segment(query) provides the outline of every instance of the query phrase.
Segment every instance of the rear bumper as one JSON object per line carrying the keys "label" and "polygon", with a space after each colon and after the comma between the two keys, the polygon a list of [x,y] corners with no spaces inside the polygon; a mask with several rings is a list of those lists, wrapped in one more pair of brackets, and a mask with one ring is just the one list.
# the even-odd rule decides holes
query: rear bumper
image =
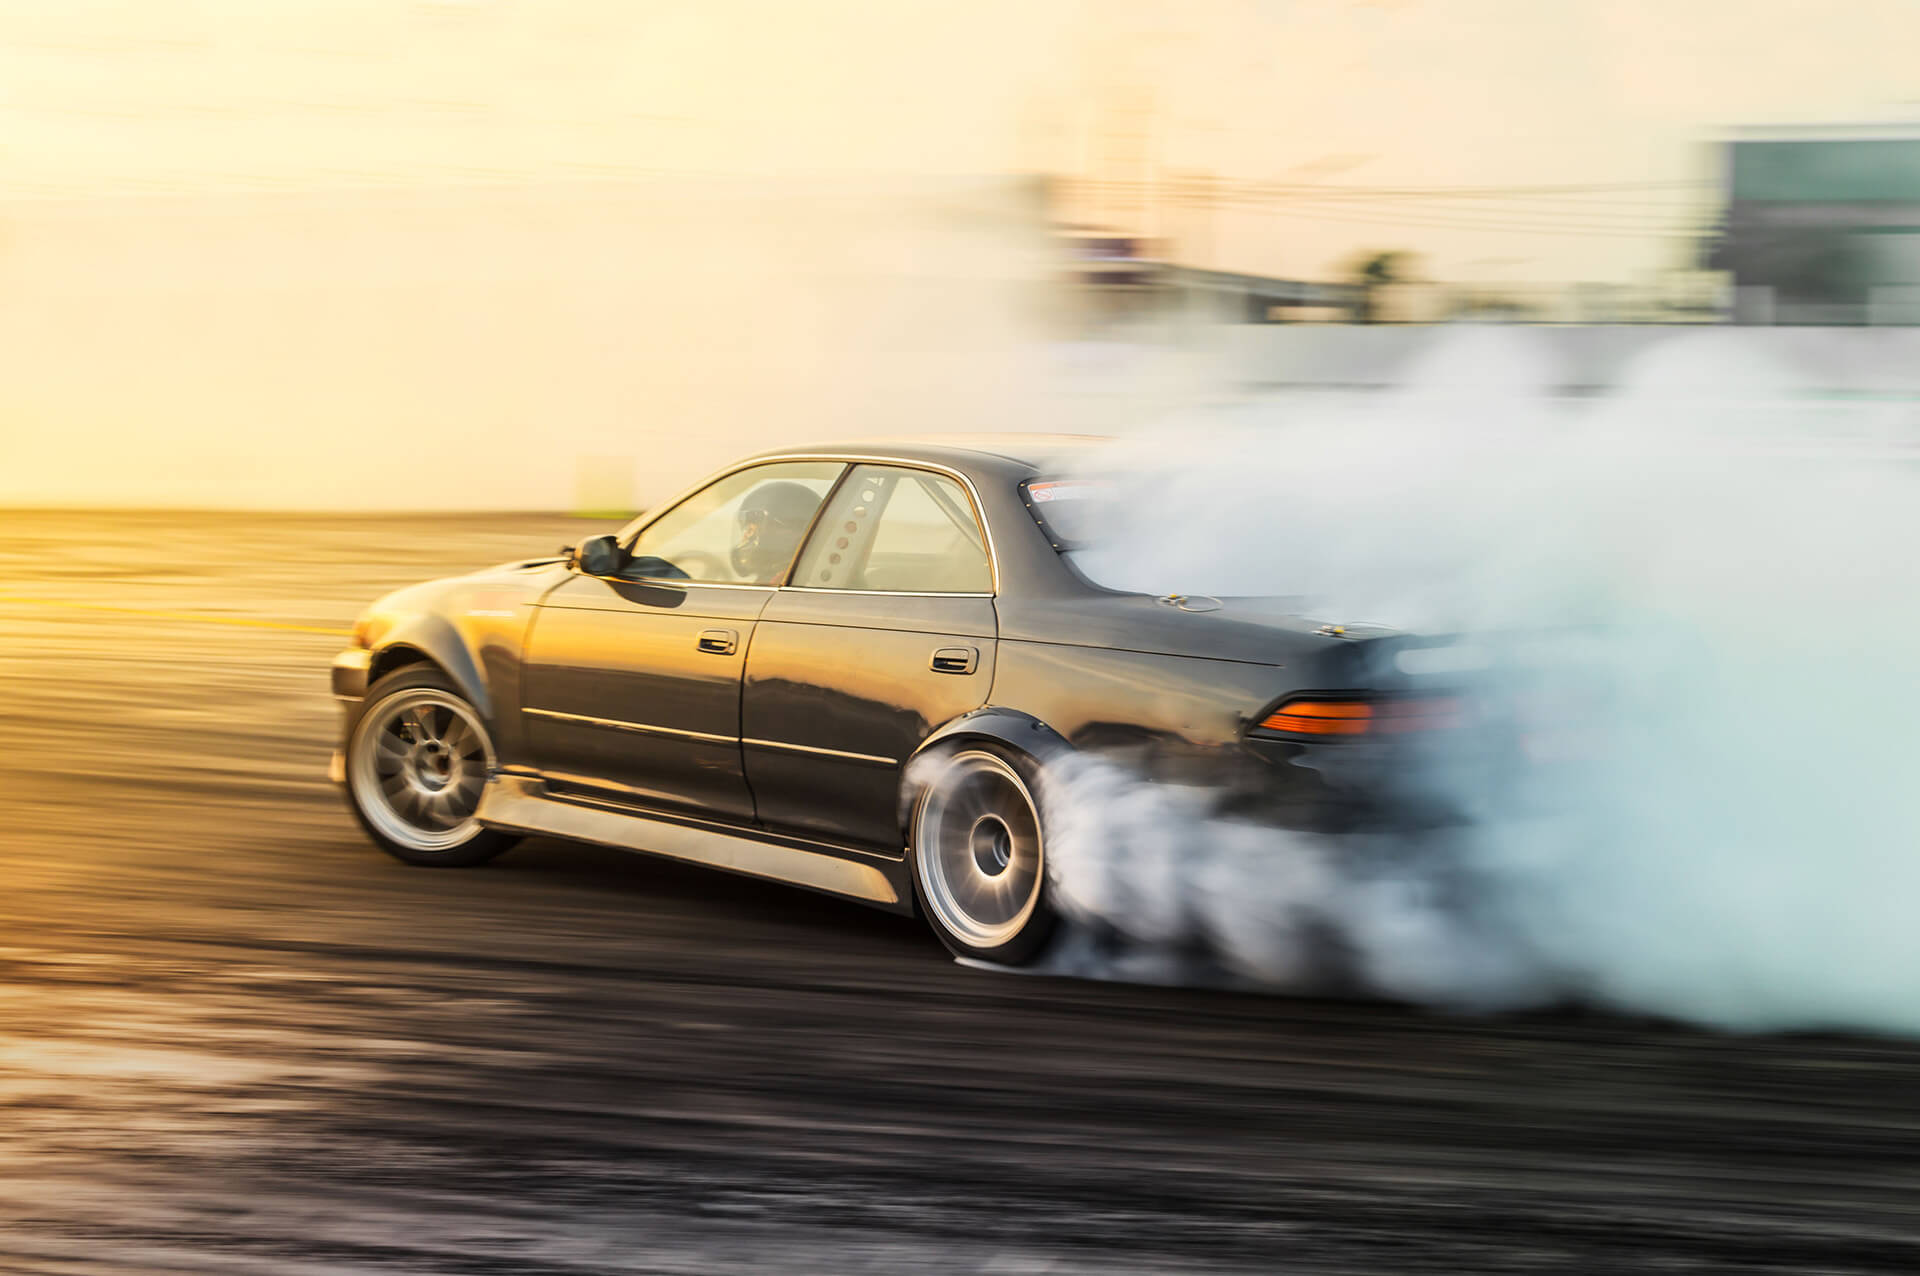
{"label": "rear bumper", "polygon": [[1283,829],[1319,833],[1398,832],[1452,825],[1462,818],[1458,799],[1479,781],[1465,772],[1486,756],[1464,743],[1450,756],[1407,741],[1352,741],[1305,743],[1249,737],[1242,765],[1231,769],[1232,777],[1222,793],[1221,813]]}

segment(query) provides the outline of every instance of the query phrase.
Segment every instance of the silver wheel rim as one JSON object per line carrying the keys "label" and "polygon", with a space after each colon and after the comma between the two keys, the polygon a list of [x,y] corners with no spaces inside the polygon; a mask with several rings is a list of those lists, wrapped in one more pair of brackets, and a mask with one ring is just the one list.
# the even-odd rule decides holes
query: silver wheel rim
{"label": "silver wheel rim", "polygon": [[408,849],[424,852],[447,851],[463,845],[481,830],[474,813],[495,760],[490,737],[472,707],[456,695],[433,688],[414,688],[383,698],[362,716],[349,743],[348,777],[357,805],[381,834]]}
{"label": "silver wheel rim", "polygon": [[924,901],[942,927],[971,947],[989,950],[1011,941],[1025,928],[1038,905],[1044,874],[1043,842],[1037,808],[1020,774],[1002,758],[986,752],[971,751],[956,755],[920,798],[913,829],[916,866]]}

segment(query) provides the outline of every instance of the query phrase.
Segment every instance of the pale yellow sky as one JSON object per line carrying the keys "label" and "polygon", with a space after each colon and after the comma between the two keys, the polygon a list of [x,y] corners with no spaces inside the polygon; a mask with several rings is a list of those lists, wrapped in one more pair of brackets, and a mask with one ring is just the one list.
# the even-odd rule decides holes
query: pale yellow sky
{"label": "pale yellow sky", "polygon": [[[896,0],[199,0],[0,0],[0,199],[634,177],[654,173],[987,173],[1017,169],[1077,170],[1114,180],[1202,170],[1237,180],[1408,186],[1682,182],[1712,177],[1702,141],[1738,123],[1912,117],[1920,110],[1920,3],[1910,0],[978,0],[965,4]],[[1628,278],[1667,263],[1679,250],[1641,232],[1698,220],[1704,195],[1666,188],[1492,205],[1418,201],[1354,209],[1300,201],[1261,210],[1162,208],[1149,222],[1215,266],[1319,276],[1354,247],[1414,247],[1438,275],[1564,280]]]}
{"label": "pale yellow sky", "polygon": [[[1709,179],[1706,138],[1739,123],[1912,117],[1920,90],[1920,0],[942,0],[696,0],[0,0],[0,350],[0,502],[285,507],[566,507],[586,480],[646,503],[738,452],[812,437],[1083,423],[1075,412],[1151,409],[1154,363],[1132,381],[1105,362],[1060,393],[1055,248],[1039,233],[1029,187],[998,175],[1055,171],[1127,184],[1162,197],[1100,204],[1092,215],[1164,234],[1190,263],[1324,279],[1357,249],[1413,249],[1432,278],[1504,282],[1634,281],[1683,259],[1684,243],[1646,233],[1700,220],[1713,200]],[[1377,188],[1602,184],[1602,191],[1480,202],[1306,192],[1255,208],[1186,206],[1165,199],[1173,175],[1202,172],[1231,183]]]}

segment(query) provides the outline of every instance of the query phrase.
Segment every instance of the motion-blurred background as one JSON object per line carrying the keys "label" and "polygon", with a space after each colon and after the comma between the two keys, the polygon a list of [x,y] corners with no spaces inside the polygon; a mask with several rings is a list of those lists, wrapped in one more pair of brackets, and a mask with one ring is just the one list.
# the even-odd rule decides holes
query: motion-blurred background
{"label": "motion-blurred background", "polygon": [[297,508],[621,509],[644,505],[740,450],[816,437],[983,428],[1107,428],[1153,414],[1197,386],[1379,385],[1446,319],[1553,324],[1569,390],[1598,387],[1647,338],[1617,324],[1841,325],[1848,332],[1752,339],[1808,365],[1811,389],[1911,395],[1920,385],[1911,332],[1857,332],[1920,321],[1920,12],[1903,0],[1855,0],[1837,10],[1780,0],[1455,0],[907,4],[466,0],[207,0],[193,5],[9,0],[0,24],[0,501],[37,504]]}
{"label": "motion-blurred background", "polygon": [[[0,1000],[0,1271],[22,1274],[1004,1272],[1920,1271],[1912,1160],[1920,1118],[1912,743],[1920,391],[1920,6],[1909,0],[217,0],[0,0]],[[1583,805],[1608,817],[1600,840],[1495,840],[1517,946],[1429,925],[1430,894],[1276,871],[1275,848],[1130,782],[1091,788],[1082,891],[1189,956],[1198,931],[1252,975],[1289,973],[1269,922],[1316,906],[1350,923],[1382,989],[1432,1009],[964,970],[913,921],[744,878],[543,839],[471,874],[408,869],[371,848],[324,777],[339,720],[325,672],[365,604],[392,588],[577,542],[748,450],[857,435],[1013,429],[1125,431],[1143,489],[1127,562],[1170,590],[1332,583],[1364,622],[1379,602],[1449,603],[1463,624],[1562,624],[1577,610],[1693,637],[1615,716],[1624,731]]]}

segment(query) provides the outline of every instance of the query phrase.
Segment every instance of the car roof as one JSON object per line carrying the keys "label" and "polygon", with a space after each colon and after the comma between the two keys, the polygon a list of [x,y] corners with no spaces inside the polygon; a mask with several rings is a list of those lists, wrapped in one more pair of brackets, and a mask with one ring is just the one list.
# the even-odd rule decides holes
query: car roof
{"label": "car roof", "polygon": [[892,436],[779,448],[749,459],[757,460],[794,455],[931,462],[973,473],[1017,471],[1021,473],[1035,473],[1070,456],[1113,441],[1109,436],[1035,433],[982,433],[951,435]]}

